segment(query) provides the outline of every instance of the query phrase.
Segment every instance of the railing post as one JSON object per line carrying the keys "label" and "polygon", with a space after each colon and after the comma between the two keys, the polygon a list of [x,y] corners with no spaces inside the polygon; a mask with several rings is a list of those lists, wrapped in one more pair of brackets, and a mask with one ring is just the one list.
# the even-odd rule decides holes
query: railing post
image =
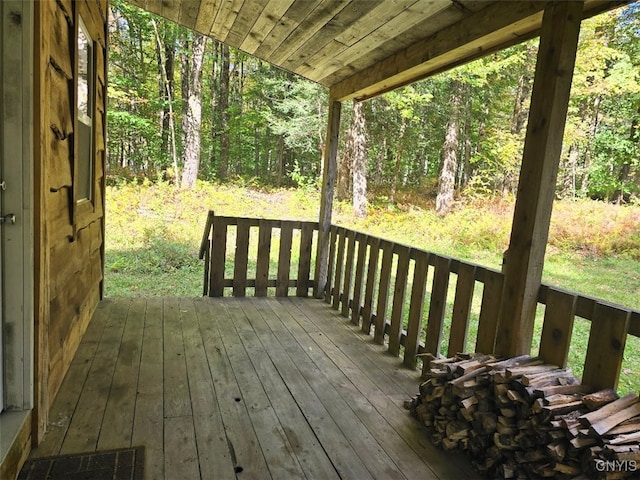
{"label": "railing post", "polygon": [[212,226],[213,229],[212,242],[210,277],[209,292],[209,296],[214,297],[219,297],[223,296],[224,290],[224,282],[226,255],[227,233],[227,223],[222,217],[215,217]]}
{"label": "railing post", "polygon": [[341,109],[341,103],[334,98],[329,97],[329,105],[328,126],[327,130],[324,155],[323,176],[319,217],[318,245],[316,263],[314,297],[320,298],[323,294],[327,281],[329,250],[329,236],[330,232],[334,190],[337,173],[337,157]]}
{"label": "railing post", "polygon": [[504,290],[501,296],[500,318],[499,322],[501,335],[495,345],[495,351],[501,355],[512,356],[530,353],[534,328],[538,292],[540,288],[559,162],[562,151],[563,139],[583,8],[583,1],[564,1],[560,2],[549,2],[544,10],[531,104],[509,246],[503,269],[505,275]]}

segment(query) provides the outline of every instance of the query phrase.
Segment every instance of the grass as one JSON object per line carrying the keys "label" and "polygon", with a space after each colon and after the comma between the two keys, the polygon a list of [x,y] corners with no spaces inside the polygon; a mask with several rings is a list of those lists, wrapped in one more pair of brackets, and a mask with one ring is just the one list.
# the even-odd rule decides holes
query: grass
{"label": "grass", "polygon": [[[283,189],[268,191],[234,185],[213,185],[201,183],[192,191],[180,191],[168,184],[121,184],[107,189],[105,292],[107,296],[200,296],[202,291],[203,264],[197,257],[207,211],[211,209],[220,215],[309,220],[317,219],[318,192],[302,189]],[[543,280],[547,283],[640,310],[640,207],[618,206],[583,200],[555,202]],[[503,253],[508,245],[514,201],[507,199],[485,199],[460,202],[453,213],[445,218],[435,216],[432,198],[422,192],[408,191],[399,193],[396,205],[388,205],[384,195],[373,192],[370,214],[362,220],[353,219],[349,205],[338,202],[334,210],[334,223],[437,253],[500,269]],[[620,382],[620,391],[640,390],[640,339],[629,336]],[[576,319],[569,362],[579,376],[588,340],[589,322]],[[477,291],[469,338],[474,338],[481,296]],[[540,338],[543,311],[540,307],[534,338]],[[448,325],[446,321],[442,350],[446,352]],[[234,241],[228,241],[228,253],[233,254]],[[272,249],[272,272],[277,263]]]}

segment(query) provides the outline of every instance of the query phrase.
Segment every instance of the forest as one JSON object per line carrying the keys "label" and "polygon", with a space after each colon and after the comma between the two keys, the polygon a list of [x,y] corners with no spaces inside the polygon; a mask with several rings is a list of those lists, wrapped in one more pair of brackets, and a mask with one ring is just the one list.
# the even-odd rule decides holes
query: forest
{"label": "forest", "polygon": [[[141,10],[121,0],[113,0],[110,24],[108,143],[107,165],[110,182],[136,178],[167,181],[184,188],[192,188],[197,179],[219,182],[234,181],[261,186],[317,187],[320,174],[326,125],[327,89],[274,67],[244,53]],[[454,196],[507,196],[516,191],[538,42],[537,38],[445,73],[364,102],[351,102],[343,107],[337,193],[340,200],[353,198],[358,216],[366,212],[367,192],[381,192],[391,205],[398,189],[411,188],[437,197],[436,208],[444,214],[450,209]],[[636,3],[584,21],[557,185],[557,198],[589,198],[618,203],[637,203],[640,190],[640,5]]]}

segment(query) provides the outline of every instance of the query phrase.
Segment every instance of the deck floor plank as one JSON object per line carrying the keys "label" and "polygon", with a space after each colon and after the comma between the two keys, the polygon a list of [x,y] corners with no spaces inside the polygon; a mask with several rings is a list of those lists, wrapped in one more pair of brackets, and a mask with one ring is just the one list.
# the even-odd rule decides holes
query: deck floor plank
{"label": "deck floor plank", "polygon": [[38,448],[42,456],[51,456],[59,453],[66,434],[71,422],[73,413],[77,405],[106,326],[110,317],[110,312],[113,302],[105,302],[92,319],[82,340],[77,353],[73,359],[50,411],[46,435]]}
{"label": "deck floor plank", "polygon": [[[189,387],[193,411],[196,440],[202,478],[209,478],[223,480],[230,480],[236,477],[222,418],[222,414],[219,407],[210,369],[200,328],[208,328],[211,321],[210,312],[206,312],[205,318],[201,318],[201,313],[197,308],[200,303],[195,303],[185,298],[181,303],[181,319],[185,344]],[[203,326],[199,325],[202,319]]]}
{"label": "deck floor plank", "polygon": [[163,302],[155,300],[148,300],[144,318],[143,340],[138,379],[136,403],[133,423],[132,446],[145,445],[145,470],[146,478],[159,480],[164,478],[164,395],[163,346]]}
{"label": "deck floor plank", "polygon": [[339,425],[355,452],[374,478],[381,480],[390,479],[402,479],[406,478],[373,435],[359,419],[349,405],[327,378],[335,368],[335,364],[328,365],[326,370],[320,369],[312,360],[304,349],[288,330],[285,324],[289,322],[288,314],[281,308],[279,302],[261,302],[256,304],[277,339],[313,390],[334,420]]}
{"label": "deck floor plank", "polygon": [[116,304],[112,307],[106,328],[99,345],[89,371],[87,378],[60,451],[61,454],[77,453],[96,450],[100,431],[115,368],[114,360],[118,355],[126,322],[130,302],[128,300]]}
{"label": "deck floor plank", "polygon": [[31,457],[145,445],[145,478],[152,479],[336,479],[425,479],[476,478],[464,458],[437,450],[402,406],[402,402],[418,391],[419,373],[405,369],[399,358],[386,354],[383,346],[377,345],[322,301],[297,298],[180,298],[105,299],[99,306],[53,405],[48,433]]}
{"label": "deck floor plank", "polygon": [[230,308],[225,308],[229,318],[218,323],[218,328],[242,395],[241,399],[245,404],[257,438],[271,475],[275,479],[285,478],[296,479],[304,478],[305,476],[291,445],[264,390],[258,375],[234,327],[234,323],[238,322],[243,314],[239,307],[233,308],[233,303]]}
{"label": "deck floor plank", "polygon": [[266,351],[267,347],[263,346],[253,328],[246,317],[240,317],[234,324],[246,350],[252,353],[250,360],[259,376],[263,387],[275,411],[291,445],[305,473],[306,478],[331,480],[340,478],[322,446],[297,403],[290,393],[283,379],[271,361]]}
{"label": "deck floor plank", "polygon": [[222,308],[213,309],[211,305],[204,305],[208,310],[210,319],[208,325],[201,320],[201,330],[214,386],[217,393],[216,397],[223,420],[228,447],[233,468],[237,471],[241,470],[243,477],[254,479],[270,479],[269,470],[247,410],[246,404],[242,400],[242,394],[236,378],[226,349],[217,326],[219,321],[229,321]]}
{"label": "deck floor plank", "polygon": [[146,303],[145,299],[134,299],[130,305],[118,355],[112,383],[103,420],[103,425],[108,426],[100,436],[97,448],[101,450],[115,449],[124,444],[131,444],[132,436],[132,430],[135,408],[138,377],[140,370],[140,359],[142,344]]}

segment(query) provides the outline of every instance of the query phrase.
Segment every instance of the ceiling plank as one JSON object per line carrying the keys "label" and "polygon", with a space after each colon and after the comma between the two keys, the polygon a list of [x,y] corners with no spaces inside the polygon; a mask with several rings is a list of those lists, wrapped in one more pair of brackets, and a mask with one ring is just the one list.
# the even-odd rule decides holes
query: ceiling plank
{"label": "ceiling plank", "polygon": [[332,87],[332,94],[340,101],[356,98],[361,99],[370,97],[426,77],[433,72],[442,70],[449,65],[461,63],[467,59],[475,58],[500,45],[527,35],[539,28],[545,2],[498,2],[424,39],[373,65],[337,84]]}
{"label": "ceiling plank", "polygon": [[[428,3],[433,4],[435,0],[398,0],[394,2],[384,2],[378,5],[336,36],[335,40],[349,47],[368,35],[381,25],[394,20],[398,15],[398,11],[405,11],[417,3]],[[443,0],[448,4],[450,0]]]}
{"label": "ceiling plank", "polygon": [[285,69],[294,71],[316,53],[329,43],[334,41],[335,37],[355,22],[376,5],[384,0],[352,0],[348,5],[339,12],[332,18],[307,41],[290,56],[283,61],[282,57],[275,52],[274,60],[283,65]]}
{"label": "ceiling plank", "polygon": [[252,0],[248,1],[245,1],[230,29],[230,31],[225,42],[237,48],[241,46],[253,27],[256,21],[261,15],[269,1],[270,0]]}
{"label": "ceiling plank", "polygon": [[161,16],[167,19],[177,23],[179,22],[180,6],[181,0],[162,0],[161,5],[162,3],[162,11]]}
{"label": "ceiling plank", "polygon": [[222,0],[211,29],[210,35],[222,42],[225,42],[231,28],[236,18],[244,0]]}
{"label": "ceiling plank", "polygon": [[[290,31],[270,53],[270,57],[277,65],[283,65],[285,60],[322,29],[338,14],[349,4],[349,0],[341,0],[337,1],[329,0],[324,0],[317,2],[317,7],[309,12],[308,8],[303,17],[297,20],[295,27]],[[291,17],[288,11],[286,17]]]}
{"label": "ceiling plank", "polygon": [[240,49],[250,54],[254,54],[258,48],[277,23],[279,19],[283,17],[295,0],[271,0],[263,10],[260,16],[254,24],[251,30],[240,46]]}
{"label": "ceiling plank", "polygon": [[197,18],[201,5],[201,0],[183,0],[180,7],[179,18],[178,22],[182,25],[188,28],[193,30],[195,27]]}
{"label": "ceiling plank", "polygon": [[213,26],[213,22],[217,14],[218,9],[220,8],[221,0],[202,0],[197,17],[195,25],[195,31],[209,35]]}
{"label": "ceiling plank", "polygon": [[[364,56],[369,55],[388,42],[393,42],[394,36],[400,35],[405,31],[410,30],[423,21],[425,17],[433,17],[450,5],[450,0],[421,0],[387,21],[378,20],[375,24],[380,26],[357,39],[357,41],[352,41],[351,46],[338,50],[336,45],[332,44],[330,48],[325,48],[306,61],[303,67],[296,70],[299,74],[316,78],[324,78],[343,68],[350,68],[354,71],[353,63]],[[368,24],[373,23],[372,19],[368,19]],[[340,40],[341,35],[336,40]],[[355,26],[362,22],[358,22]]]}

